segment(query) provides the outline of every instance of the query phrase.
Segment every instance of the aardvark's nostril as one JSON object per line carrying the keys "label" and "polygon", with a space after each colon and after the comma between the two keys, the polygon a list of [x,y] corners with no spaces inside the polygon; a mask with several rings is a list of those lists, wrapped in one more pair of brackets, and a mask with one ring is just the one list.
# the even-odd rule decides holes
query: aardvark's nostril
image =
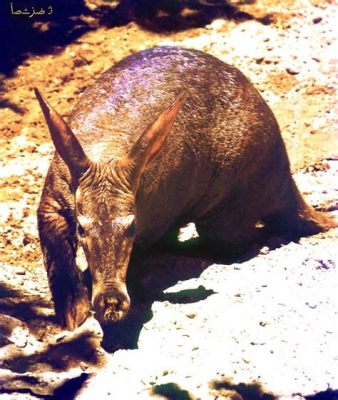
{"label": "aardvark's nostril", "polygon": [[122,319],[126,314],[129,308],[129,303],[130,302],[125,299],[117,298],[112,298],[108,297],[110,298],[106,298],[106,304],[104,310],[104,317],[105,321],[114,321]]}
{"label": "aardvark's nostril", "polygon": [[123,293],[113,291],[115,292],[104,293],[98,294],[94,300],[93,305],[95,312],[95,318],[102,324],[106,324],[112,322],[116,322],[122,320],[126,315],[129,309],[130,304],[130,300],[128,295]]}

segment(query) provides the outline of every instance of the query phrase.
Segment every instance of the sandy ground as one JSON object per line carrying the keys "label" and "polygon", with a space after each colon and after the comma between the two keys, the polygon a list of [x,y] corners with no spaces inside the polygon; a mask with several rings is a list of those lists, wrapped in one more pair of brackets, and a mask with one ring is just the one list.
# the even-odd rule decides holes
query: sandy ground
{"label": "sandy ground", "polygon": [[[6,399],[52,398],[57,399],[192,399],[271,400],[338,399],[338,271],[337,230],[289,243],[278,238],[236,260],[219,262],[191,257],[149,255],[143,262],[146,272],[141,280],[145,289],[153,294],[131,312],[131,322],[118,331],[109,333],[103,350],[101,329],[93,317],[74,332],[63,331],[55,323],[52,304],[40,252],[36,222],[36,210],[44,178],[53,150],[47,130],[33,94],[33,86],[39,86],[61,115],[67,116],[83,89],[114,63],[130,53],[157,45],[172,44],[203,50],[240,68],[260,91],[277,116],[289,153],[296,180],[307,200],[316,208],[337,214],[338,169],[336,89],[337,55],[337,5],[332,1],[285,0],[281,2],[260,0],[252,4],[241,5],[240,10],[252,18],[217,18],[205,26],[174,33],[160,33],[143,28],[136,22],[113,28],[97,27],[50,54],[30,55],[11,74],[2,76],[0,159],[1,254],[0,287],[0,397]],[[129,340],[129,348],[112,352],[109,346],[119,334]],[[89,3],[94,10],[97,3]],[[269,24],[263,17],[269,15]]]}

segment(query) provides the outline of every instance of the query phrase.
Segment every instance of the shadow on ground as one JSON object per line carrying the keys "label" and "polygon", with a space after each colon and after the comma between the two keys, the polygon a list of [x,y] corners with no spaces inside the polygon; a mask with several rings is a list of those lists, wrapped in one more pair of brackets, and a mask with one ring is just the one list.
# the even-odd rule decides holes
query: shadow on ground
{"label": "shadow on ground", "polygon": [[[99,338],[88,330],[70,335],[65,332],[64,337],[61,332],[56,338],[54,333],[60,333],[60,328],[47,317],[42,317],[35,309],[36,304],[46,305],[42,299],[30,298],[34,305],[23,297],[21,305],[8,301],[5,305],[2,297],[0,303],[0,350],[1,354],[0,367],[0,393],[13,394],[30,394],[38,398],[71,400],[87,378],[89,374],[79,372],[79,376],[70,379],[65,376],[55,381],[56,374],[71,370],[82,365],[86,368],[100,366],[102,362],[102,354],[97,351],[100,343]],[[20,296],[19,293],[2,285],[0,289],[1,296]]]}
{"label": "shadow on ground", "polygon": [[[223,396],[230,400],[278,400],[279,397],[269,392],[270,393],[265,392],[264,389],[259,382],[233,384],[230,380],[225,379],[220,381],[212,381],[210,384],[210,388],[213,392],[219,396]],[[310,395],[306,395],[299,393],[292,395],[295,396],[299,396],[303,397],[307,400],[338,400],[338,390],[327,389],[326,391],[320,392]]]}
{"label": "shadow on ground", "polygon": [[144,324],[152,318],[151,306],[154,301],[169,301],[177,303],[197,302],[206,298],[215,292],[208,290],[201,286],[190,290],[176,293],[164,294],[163,291],[180,281],[198,277],[207,267],[211,265],[210,261],[197,258],[168,254],[155,253],[147,254],[142,254],[133,252],[128,274],[127,285],[131,300],[131,307],[125,320],[105,327],[102,345],[106,351],[112,352],[122,348],[132,349],[136,349],[138,345],[138,339]]}
{"label": "shadow on ground", "polygon": [[[19,378],[15,377],[15,386],[19,386],[21,382],[22,388],[18,387],[11,389],[0,389],[0,394],[14,395],[23,394],[32,395],[36,398],[40,398],[46,400],[73,400],[78,392],[81,388],[88,377],[88,374],[82,373],[80,376],[72,378],[67,381],[59,387],[54,390],[53,394],[49,395],[36,393],[29,387],[25,388],[25,386],[32,386],[41,384],[38,378],[31,376],[24,376],[24,375]],[[9,386],[12,382],[8,382]]]}
{"label": "shadow on ground", "polygon": [[82,332],[68,340],[53,344],[48,345],[47,349],[42,351],[38,351],[30,355],[15,355],[4,360],[0,363],[0,367],[18,373],[33,372],[37,370],[42,371],[48,371],[50,370],[62,372],[78,366],[81,361],[91,365],[97,365],[99,362],[99,358],[96,351],[97,344],[93,338],[91,332]]}
{"label": "shadow on ground", "polygon": [[[121,0],[116,7],[108,2],[91,10],[87,5],[85,0],[34,0],[34,3],[28,0],[17,0],[13,1],[5,0],[0,3],[0,72],[9,75],[23,62],[33,54],[42,54],[58,52],[90,30],[94,30],[102,26],[110,28],[125,25],[133,21],[145,29],[160,33],[180,31],[195,27],[202,27],[217,18],[221,18],[242,21],[254,19],[264,24],[270,24],[274,18],[269,14],[261,18],[257,18],[246,12],[242,12],[236,7],[228,5],[226,1],[205,1],[200,3],[196,0]],[[36,12],[41,9],[45,11],[44,15],[31,14],[33,7]],[[27,10],[31,15],[15,15],[18,10],[23,11]],[[247,0],[243,3],[252,3],[252,0]],[[49,6],[52,13],[47,12]],[[1,107],[7,106],[4,102]]]}
{"label": "shadow on ground", "polygon": [[320,392],[312,395],[308,395],[304,396],[306,400],[338,400],[338,390],[334,390],[329,388],[325,391]]}
{"label": "shadow on ground", "polygon": [[170,400],[194,400],[194,397],[187,391],[183,389],[178,385],[175,383],[170,383],[172,382],[164,384],[159,385],[155,385],[152,390],[152,394],[162,396],[162,398]]}
{"label": "shadow on ground", "polygon": [[[240,22],[253,19],[264,24],[268,24],[272,22],[272,15],[267,15],[261,18],[257,18],[246,12],[240,11],[238,7],[229,4],[226,0],[210,1],[186,0],[121,0],[117,7],[106,12],[101,18],[101,22],[108,27],[123,25],[133,21],[137,22],[139,25],[148,30],[159,33],[182,31],[191,28],[202,27],[210,23],[215,19],[222,18]],[[256,0],[246,0],[241,3],[254,3]]]}
{"label": "shadow on ground", "polygon": [[[0,314],[16,319],[27,325],[31,333],[39,336],[39,331],[48,325],[52,325],[56,326],[56,322],[54,316],[48,316],[48,311],[51,307],[51,303],[47,300],[43,298],[38,294],[28,294],[23,290],[19,290],[10,286],[9,284],[2,282],[0,284]],[[7,327],[2,325],[0,329],[6,329],[8,336],[13,327],[7,323]]]}
{"label": "shadow on ground", "polygon": [[[86,16],[90,16],[90,11],[85,5],[84,0],[34,0],[34,2],[23,0],[9,1],[5,0],[0,3],[0,50],[1,54],[0,65],[0,73],[9,74],[28,57],[32,54],[42,54],[59,50],[79,37],[86,32],[95,27],[88,21],[86,21]],[[52,14],[38,15],[34,15],[31,19],[29,16],[12,14],[14,12],[28,10],[31,12],[33,6],[36,11],[42,9],[47,10],[50,5],[52,8]]]}
{"label": "shadow on ground", "polygon": [[214,381],[210,383],[210,388],[219,396],[223,396],[232,400],[276,400],[279,398],[272,394],[264,392],[264,391],[260,383],[255,382],[251,383],[245,383],[233,384],[230,380],[225,379],[221,381]]}
{"label": "shadow on ground", "polygon": [[[238,255],[236,251],[233,255],[225,257],[206,250],[196,238],[170,249],[171,245],[166,248],[160,247],[153,249],[151,253],[133,252],[130,263],[127,280],[127,286],[131,301],[131,307],[127,316],[123,321],[109,325],[103,328],[104,335],[102,345],[106,351],[113,352],[119,349],[136,349],[138,345],[138,339],[144,324],[152,319],[151,307],[154,301],[162,302],[166,301],[176,304],[182,304],[193,303],[204,300],[216,292],[201,285],[173,293],[164,293],[165,290],[181,281],[199,277],[208,267],[215,263],[230,264],[234,262],[242,263],[256,256],[264,244],[251,246],[249,250]],[[282,243],[275,238],[273,245],[277,247]]]}

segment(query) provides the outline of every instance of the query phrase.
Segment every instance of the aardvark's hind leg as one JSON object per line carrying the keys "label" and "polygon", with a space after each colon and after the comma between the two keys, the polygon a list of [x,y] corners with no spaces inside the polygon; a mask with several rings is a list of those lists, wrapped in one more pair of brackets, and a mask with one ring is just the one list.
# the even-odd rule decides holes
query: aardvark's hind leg
{"label": "aardvark's hind leg", "polygon": [[246,252],[259,237],[258,230],[256,227],[256,221],[249,216],[234,212],[234,211],[227,210],[222,214],[217,216],[217,218],[204,221],[196,221],[196,228],[202,243],[206,247],[214,253],[218,255],[235,255]]}

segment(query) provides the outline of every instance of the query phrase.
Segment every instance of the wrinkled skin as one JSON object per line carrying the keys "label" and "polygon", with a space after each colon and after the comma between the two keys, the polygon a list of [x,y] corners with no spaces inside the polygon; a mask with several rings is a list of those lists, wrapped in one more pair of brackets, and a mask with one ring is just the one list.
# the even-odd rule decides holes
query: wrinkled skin
{"label": "wrinkled skin", "polygon": [[[124,319],[131,304],[125,283],[130,255],[134,246],[149,246],[161,240],[165,235],[189,222],[194,222],[201,238],[209,243],[217,244],[222,250],[252,242],[257,235],[257,223],[263,224],[266,229],[279,233],[312,234],[338,225],[328,217],[316,211],[304,202],[291,176],[288,159],[276,120],[266,103],[240,71],[203,52],[162,46],[129,56],[110,69],[82,95],[67,124],[36,90],[36,94],[49,128],[56,152],[47,175],[38,211],[40,240],[57,316],[62,326],[72,330],[86,319],[92,305],[97,319],[103,325]],[[92,288],[88,291],[82,272],[76,267],[76,254],[78,243],[83,247],[92,277]]]}
{"label": "wrinkled skin", "polygon": [[125,282],[130,254],[135,236],[135,219],[132,192],[120,185],[110,172],[104,171],[111,168],[107,165],[96,165],[85,172],[80,181],[75,194],[79,241],[83,248],[89,265],[93,283],[93,307],[97,314],[96,316],[99,321],[117,321],[123,318],[129,309],[130,300],[126,289]]}

